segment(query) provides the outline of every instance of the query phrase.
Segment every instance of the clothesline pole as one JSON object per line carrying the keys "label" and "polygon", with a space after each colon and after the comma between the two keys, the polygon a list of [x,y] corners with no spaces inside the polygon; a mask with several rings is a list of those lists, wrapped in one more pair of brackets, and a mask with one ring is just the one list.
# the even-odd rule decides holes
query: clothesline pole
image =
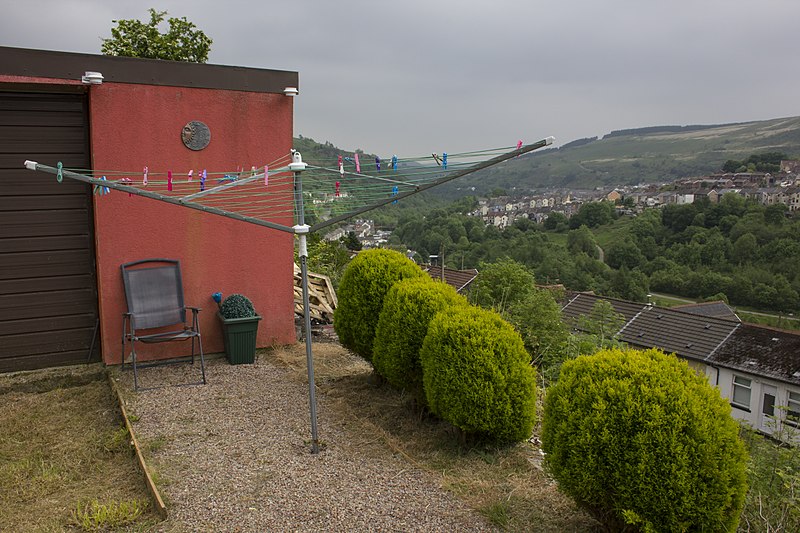
{"label": "clothesline pole", "polygon": [[310,414],[312,437],[311,450],[312,454],[319,454],[319,443],[317,427],[317,421],[314,368],[312,347],[307,260],[308,256],[307,245],[307,235],[310,228],[305,224],[301,174],[307,165],[303,163],[300,152],[292,151],[292,161],[289,165],[289,169],[294,173],[294,190],[297,215],[297,225],[293,227],[298,239],[298,253],[301,265],[302,291],[304,318],[305,340],[309,393]]}

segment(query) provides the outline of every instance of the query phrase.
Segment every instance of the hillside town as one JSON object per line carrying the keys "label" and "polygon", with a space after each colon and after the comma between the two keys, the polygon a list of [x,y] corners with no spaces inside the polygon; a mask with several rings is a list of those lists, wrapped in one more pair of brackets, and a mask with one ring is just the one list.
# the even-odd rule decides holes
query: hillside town
{"label": "hillside town", "polygon": [[717,203],[724,194],[733,193],[764,205],[785,204],[788,212],[793,213],[800,208],[800,160],[786,160],[781,162],[780,172],[772,174],[765,172],[721,173],[704,176],[678,179],[673,181],[618,187],[611,190],[599,188],[592,190],[548,190],[541,193],[517,198],[509,196],[479,199],[478,208],[469,214],[483,219],[485,223],[502,229],[512,224],[517,218],[526,218],[540,224],[552,213],[560,213],[568,217],[577,212],[584,203],[604,200],[618,204],[618,209],[624,214],[632,215],[644,209],[671,204],[690,204],[705,196],[711,203]]}
{"label": "hillside town", "polygon": [[[785,204],[787,213],[791,215],[800,209],[800,160],[783,160],[778,173],[760,172],[717,173],[704,176],[684,178],[668,182],[661,182],[617,187],[610,190],[599,187],[591,190],[579,189],[547,189],[538,193],[520,196],[502,196],[478,199],[478,206],[467,215],[481,218],[485,224],[503,229],[513,224],[515,220],[522,218],[542,224],[552,213],[560,213],[568,218],[577,212],[583,204],[590,202],[607,201],[615,203],[620,214],[635,215],[644,209],[673,204],[681,205],[693,203],[704,197],[711,203],[718,203],[725,194],[736,194],[763,205]],[[357,219],[353,223],[340,227],[326,235],[326,240],[337,240],[353,231],[364,248],[380,247],[388,242],[391,232],[377,227],[374,221],[369,219]]]}

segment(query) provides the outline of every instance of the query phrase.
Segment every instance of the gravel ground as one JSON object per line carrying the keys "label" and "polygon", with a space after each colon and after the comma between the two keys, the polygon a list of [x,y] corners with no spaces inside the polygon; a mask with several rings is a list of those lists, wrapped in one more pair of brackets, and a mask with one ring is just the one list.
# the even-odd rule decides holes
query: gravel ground
{"label": "gravel ground", "polygon": [[[494,531],[486,520],[443,489],[435,476],[417,468],[377,440],[369,442],[349,428],[354,425],[328,407],[329,401],[323,394],[317,394],[319,436],[325,447],[319,455],[310,454],[310,429],[307,385],[296,380],[287,369],[272,362],[270,355],[262,355],[254,365],[229,365],[223,358],[206,362],[207,385],[176,386],[199,380],[199,365],[180,364],[140,370],[140,385],[155,388],[132,394],[132,375],[127,371],[117,377],[131,413],[139,417],[133,428],[151,458],[170,518],[159,526],[161,531]],[[285,349],[304,351],[302,344]]]}

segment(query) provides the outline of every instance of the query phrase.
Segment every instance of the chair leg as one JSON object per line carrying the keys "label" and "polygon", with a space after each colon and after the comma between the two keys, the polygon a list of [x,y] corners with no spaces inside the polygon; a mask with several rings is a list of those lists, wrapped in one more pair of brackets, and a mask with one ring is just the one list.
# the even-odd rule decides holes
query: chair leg
{"label": "chair leg", "polygon": [[135,346],[135,332],[132,332],[131,337],[131,350],[132,362],[134,378],[134,390],[138,392],[138,381],[137,362],[137,358]]}
{"label": "chair leg", "polygon": [[202,341],[201,337],[198,331],[198,337],[197,337],[199,348],[200,358],[201,370],[202,374],[203,384],[206,384],[206,378],[204,366],[204,357],[202,345]]}
{"label": "chair leg", "polygon": [[[207,384],[206,379],[204,365],[204,355],[202,345],[202,339],[199,328],[199,324],[198,315],[197,311],[193,310],[193,327],[197,335],[197,340],[199,349],[201,369],[203,384]],[[194,361],[194,336],[192,339],[192,361]]]}
{"label": "chair leg", "polygon": [[124,372],[125,366],[125,358],[126,340],[127,320],[125,316],[123,316],[122,331],[122,346],[121,359],[122,363],[121,367]]}

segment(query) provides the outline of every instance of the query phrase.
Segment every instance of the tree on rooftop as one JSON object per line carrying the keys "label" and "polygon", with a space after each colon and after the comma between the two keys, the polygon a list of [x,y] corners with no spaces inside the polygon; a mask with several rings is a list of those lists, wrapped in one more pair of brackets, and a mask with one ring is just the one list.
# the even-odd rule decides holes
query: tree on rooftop
{"label": "tree on rooftop", "polygon": [[111,30],[112,38],[102,39],[101,52],[105,55],[134,57],[202,63],[207,62],[212,40],[184,17],[179,18],[171,17],[167,20],[169,27],[167,33],[161,33],[158,27],[165,19],[167,11],[160,12],[150,7],[150,21],[146,23],[134,19],[112,20],[118,25]]}
{"label": "tree on rooftop", "polygon": [[472,285],[470,292],[470,299],[472,303],[488,309],[493,309],[503,314],[516,304],[526,299],[535,289],[535,278],[528,268],[512,259],[506,257],[491,263],[484,263],[480,265],[478,277]]}

